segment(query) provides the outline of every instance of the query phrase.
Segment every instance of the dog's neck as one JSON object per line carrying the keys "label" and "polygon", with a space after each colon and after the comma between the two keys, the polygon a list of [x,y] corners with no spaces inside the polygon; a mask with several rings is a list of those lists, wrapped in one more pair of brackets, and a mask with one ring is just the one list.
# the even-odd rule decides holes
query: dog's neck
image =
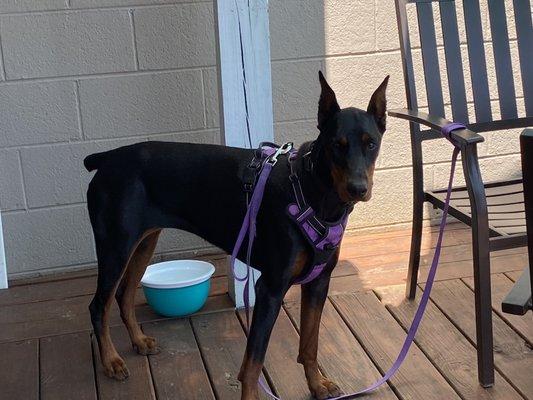
{"label": "dog's neck", "polygon": [[329,168],[324,158],[320,144],[316,142],[306,142],[300,147],[296,171],[300,179],[305,199],[315,212],[318,218],[331,222],[336,221],[343,216],[346,211],[350,212],[354,204],[343,202],[339,197],[333,185]]}

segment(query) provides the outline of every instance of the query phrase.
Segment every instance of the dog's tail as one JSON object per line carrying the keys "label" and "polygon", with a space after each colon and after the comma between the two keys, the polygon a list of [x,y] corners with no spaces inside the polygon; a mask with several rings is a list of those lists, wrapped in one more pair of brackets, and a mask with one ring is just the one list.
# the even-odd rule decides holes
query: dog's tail
{"label": "dog's tail", "polygon": [[99,168],[102,163],[107,157],[109,151],[104,152],[96,153],[95,153],[88,156],[84,159],[84,165],[85,167],[89,172]]}

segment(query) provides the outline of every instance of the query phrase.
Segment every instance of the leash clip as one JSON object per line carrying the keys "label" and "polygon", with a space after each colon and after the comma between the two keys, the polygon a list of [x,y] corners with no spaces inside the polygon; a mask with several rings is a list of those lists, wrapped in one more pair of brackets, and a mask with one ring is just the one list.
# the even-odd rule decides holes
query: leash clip
{"label": "leash clip", "polygon": [[287,154],[287,153],[291,151],[293,147],[293,143],[291,142],[286,142],[276,150],[276,151],[266,162],[272,165],[273,166],[277,163],[277,159],[279,155]]}

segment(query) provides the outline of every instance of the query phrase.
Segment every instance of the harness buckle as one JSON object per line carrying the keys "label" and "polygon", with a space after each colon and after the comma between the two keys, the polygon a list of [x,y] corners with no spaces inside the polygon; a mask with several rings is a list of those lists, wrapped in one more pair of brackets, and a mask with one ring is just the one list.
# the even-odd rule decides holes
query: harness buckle
{"label": "harness buckle", "polygon": [[266,162],[272,165],[273,166],[277,163],[277,159],[279,155],[287,154],[287,153],[291,151],[293,147],[293,143],[291,142],[286,142],[276,150],[276,151]]}

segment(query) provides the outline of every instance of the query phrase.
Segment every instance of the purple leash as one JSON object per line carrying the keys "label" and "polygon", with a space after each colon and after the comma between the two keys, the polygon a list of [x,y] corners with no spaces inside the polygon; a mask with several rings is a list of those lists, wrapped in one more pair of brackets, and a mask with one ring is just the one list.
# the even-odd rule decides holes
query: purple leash
{"label": "purple leash", "polygon": [[[389,380],[397,371],[404,361],[412,344],[428,303],[436,274],[441,252],[443,239],[448,212],[456,164],[460,149],[451,137],[451,131],[458,129],[466,129],[465,125],[458,123],[450,123],[443,127],[441,131],[442,135],[454,145],[452,157],[449,181],[434,255],[425,286],[419,305],[399,354],[391,367],[378,381],[361,391],[332,398],[329,400],[337,400],[353,398],[374,390]],[[244,299],[248,333],[249,327],[249,299],[250,265],[251,251],[255,234],[255,221],[261,202],[268,177],[276,160],[272,163],[267,160],[261,172],[249,205],[231,257],[231,266],[235,279],[246,282],[244,292]],[[243,241],[248,232],[247,267],[247,272],[244,278],[235,277],[234,263]],[[272,393],[264,381],[259,378],[259,383],[265,393],[275,400],[282,400]]]}

